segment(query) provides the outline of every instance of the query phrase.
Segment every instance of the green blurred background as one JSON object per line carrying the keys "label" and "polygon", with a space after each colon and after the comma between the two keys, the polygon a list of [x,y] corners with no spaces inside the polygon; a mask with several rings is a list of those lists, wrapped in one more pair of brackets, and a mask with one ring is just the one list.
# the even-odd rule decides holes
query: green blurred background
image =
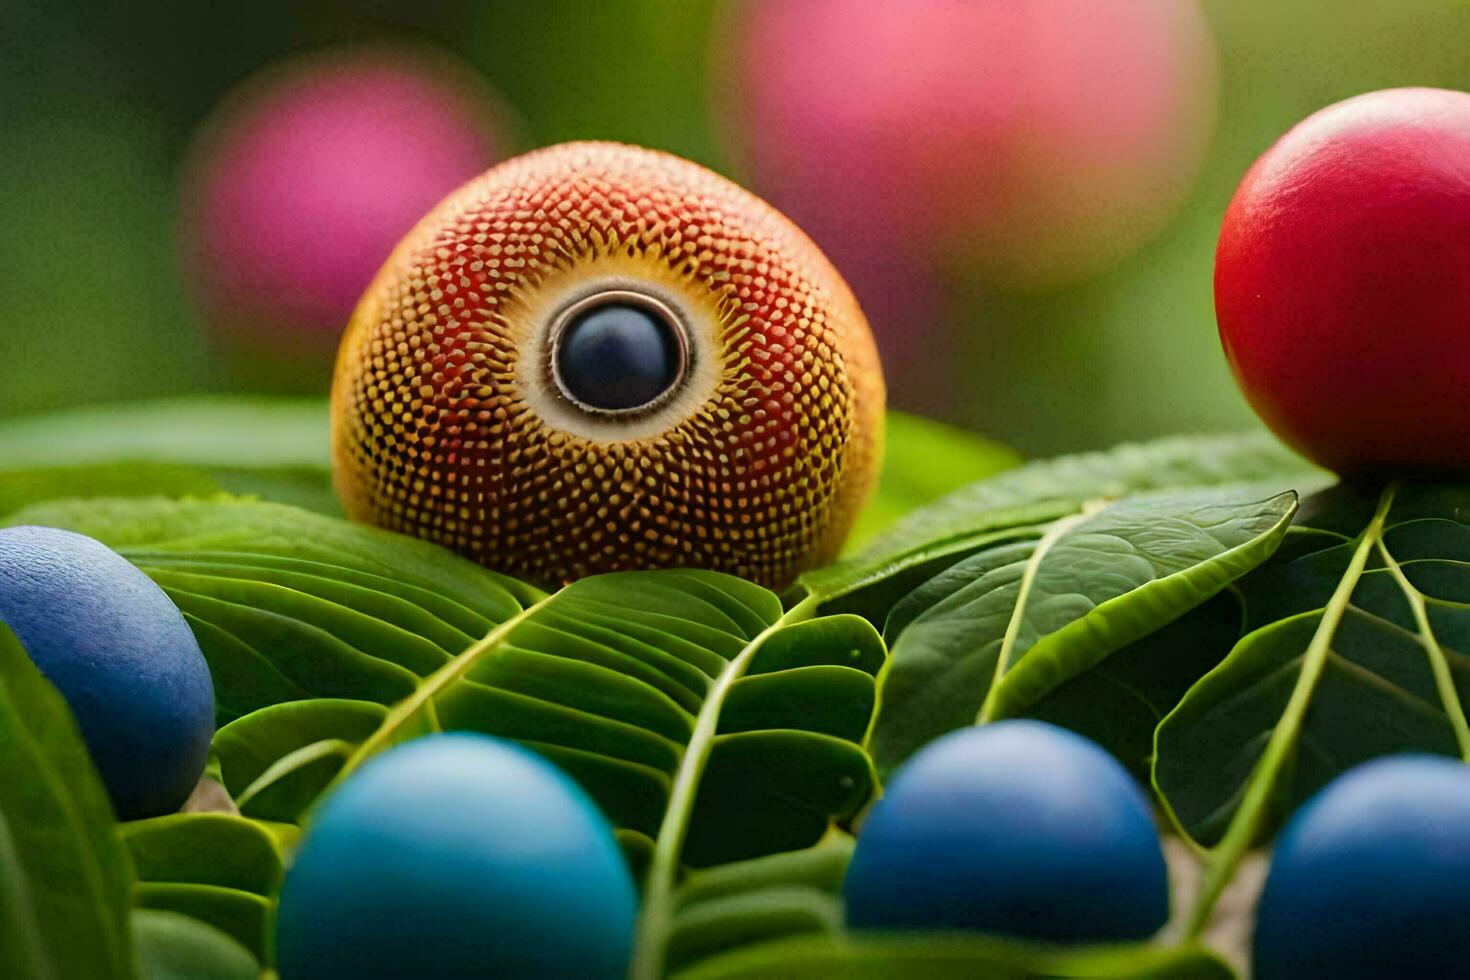
{"label": "green blurred background", "polygon": [[[314,395],[327,389],[325,362],[282,366],[275,376],[239,370],[238,356],[216,347],[189,299],[175,241],[180,170],[198,126],[233,85],[283,54],[402,36],[441,45],[473,65],[502,93],[520,118],[522,148],[581,138],[615,139],[666,149],[743,179],[710,74],[725,47],[726,13],[709,0],[550,0],[467,3],[426,0],[156,4],[11,2],[0,35],[0,117],[4,122],[0,172],[0,418],[140,397],[263,388]],[[1212,312],[1211,267],[1219,218],[1242,172],[1281,132],[1315,109],[1359,92],[1402,84],[1470,88],[1470,6],[1461,0],[1215,0],[1204,5],[1220,58],[1219,120],[1200,178],[1163,233],[1112,270],[1065,289],[1013,293],[956,285],[945,300],[945,329],[908,356],[936,364],[928,385],[922,363],[889,387],[892,404],[948,417],[1038,455],[1187,430],[1219,430],[1254,425],[1219,353]]]}

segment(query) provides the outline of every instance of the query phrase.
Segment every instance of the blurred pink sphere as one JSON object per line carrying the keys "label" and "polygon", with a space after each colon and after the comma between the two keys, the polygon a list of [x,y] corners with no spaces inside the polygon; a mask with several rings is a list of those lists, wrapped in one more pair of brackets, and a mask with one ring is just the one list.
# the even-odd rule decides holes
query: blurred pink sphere
{"label": "blurred pink sphere", "polygon": [[937,268],[947,268],[997,287],[1030,288],[1064,285],[1106,270],[1160,231],[1192,184],[1213,132],[1217,86],[1217,59],[1202,12],[1194,0],[893,0],[764,0],[732,6],[735,28],[722,101],[737,113],[755,186],[826,248],[863,298],[867,279],[890,293],[901,280],[916,288]]}
{"label": "blurred pink sphere", "polygon": [[499,97],[471,69],[443,55],[413,47],[375,46],[297,57],[253,75],[229,94],[204,125],[185,165],[179,234],[188,284],[211,328],[232,337],[241,334],[293,348],[332,349],[360,296],[398,241],[444,196],[509,153],[509,115]]}

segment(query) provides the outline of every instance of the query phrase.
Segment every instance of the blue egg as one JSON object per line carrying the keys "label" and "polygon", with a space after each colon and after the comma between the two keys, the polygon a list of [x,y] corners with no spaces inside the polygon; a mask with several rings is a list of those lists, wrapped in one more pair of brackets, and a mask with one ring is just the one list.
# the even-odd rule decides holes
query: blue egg
{"label": "blue egg", "polygon": [[422,977],[622,978],[628,968],[637,901],[631,877],[607,820],[579,787],[551,764],[513,743],[479,735],[441,733],[397,747],[368,762],[319,807],[282,886],[276,929],[277,963],[281,980],[332,980]]}
{"label": "blue egg", "polygon": [[677,382],[681,369],[681,349],[675,327],[653,309],[629,302],[612,301],[590,307],[572,318],[561,333],[556,346],[556,371],[558,382],[568,396],[585,407],[612,412],[637,409],[655,402]]}
{"label": "blue egg", "polygon": [[1456,760],[1436,756],[1408,755],[1379,759],[1353,769],[1327,786],[1296,813],[1276,841],[1269,874],[1257,911],[1253,955],[1257,980],[1448,978],[1470,974],[1470,768]]}
{"label": "blue egg", "polygon": [[183,616],[161,589],[127,560],[91,538],[60,529],[26,526],[0,529],[0,620],[8,625],[39,669],[67,700],[119,817],[129,819],[175,812],[191,794],[207,761],[214,720],[213,686],[207,662]]}
{"label": "blue egg", "polygon": [[1016,720],[956,731],[926,746],[901,768],[861,828],[845,883],[848,922],[857,929],[965,929],[1061,942],[1139,939],[1151,935],[1167,921],[1169,900],[1167,870],[1147,799],[1122,766],[1099,746],[1069,731],[1036,721]]}

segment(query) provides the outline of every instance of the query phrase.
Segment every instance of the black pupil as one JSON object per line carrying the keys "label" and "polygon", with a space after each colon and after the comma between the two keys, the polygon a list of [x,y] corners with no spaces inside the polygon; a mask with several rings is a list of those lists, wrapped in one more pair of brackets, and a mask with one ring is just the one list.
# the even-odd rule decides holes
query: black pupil
{"label": "black pupil", "polygon": [[579,313],[564,329],[557,344],[557,371],[566,393],[584,405],[603,410],[630,410],[650,404],[676,384],[680,369],[679,346],[672,326],[654,312],[631,303],[614,301]]}

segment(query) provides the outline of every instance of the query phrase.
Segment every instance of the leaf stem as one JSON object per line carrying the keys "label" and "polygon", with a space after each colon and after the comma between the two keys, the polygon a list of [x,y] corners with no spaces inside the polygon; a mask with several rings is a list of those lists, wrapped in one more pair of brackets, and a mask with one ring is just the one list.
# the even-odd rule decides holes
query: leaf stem
{"label": "leaf stem", "polygon": [[433,698],[466,675],[482,657],[500,645],[505,638],[527,618],[555,599],[553,595],[522,610],[493,629],[481,639],[424,679],[412,694],[395,705],[374,732],[361,743],[323,793],[322,799],[369,758],[386,747],[397,730],[422,710],[432,710]]}
{"label": "leaf stem", "polygon": [[342,739],[325,739],[305,745],[283,756],[270,766],[247,787],[234,801],[237,808],[243,808],[257,795],[286,776],[314,762],[334,756],[340,756],[346,759],[350,758],[357,747],[352,742]]}
{"label": "leaf stem", "polygon": [[797,603],[749,642],[726,666],[712,684],[702,704],[692,732],[676,773],[664,818],[660,826],[645,879],[641,908],[635,938],[635,950],[630,972],[630,980],[659,980],[663,976],[665,951],[672,913],[673,894],[689,822],[703,772],[709,758],[724,702],[733,684],[743,676],[755,654],[769,637],[786,626],[812,618],[824,598],[812,594]]}
{"label": "leaf stem", "polygon": [[1374,516],[1364,530],[1343,575],[1322,612],[1322,617],[1304,654],[1301,669],[1282,718],[1275,727],[1251,779],[1244,798],[1219,844],[1211,850],[1211,856],[1184,931],[1185,942],[1196,940],[1204,930],[1215,906],[1239,863],[1258,835],[1261,814],[1268,804],[1296,742],[1305,713],[1328,658],[1334,638],[1372,551],[1380,538],[1399,484],[1390,484],[1381,495]]}
{"label": "leaf stem", "polygon": [[997,694],[1006,672],[1028,609],[1028,600],[1041,564],[1050,550],[1075,527],[1092,516],[1105,505],[1088,502],[1078,512],[1055,521],[1045,532],[1027,561],[1018,589],[1017,598],[997,655],[995,668],[988,690],[974,723],[981,726],[993,720],[997,709]]}
{"label": "leaf stem", "polygon": [[1424,596],[1409,580],[1397,561],[1380,538],[1377,549],[1413,612],[1419,633],[1420,642],[1426,653],[1440,699],[1455,735],[1462,760],[1470,761],[1470,730],[1462,703],[1456,690],[1447,659],[1436,638],[1429,620]]}

